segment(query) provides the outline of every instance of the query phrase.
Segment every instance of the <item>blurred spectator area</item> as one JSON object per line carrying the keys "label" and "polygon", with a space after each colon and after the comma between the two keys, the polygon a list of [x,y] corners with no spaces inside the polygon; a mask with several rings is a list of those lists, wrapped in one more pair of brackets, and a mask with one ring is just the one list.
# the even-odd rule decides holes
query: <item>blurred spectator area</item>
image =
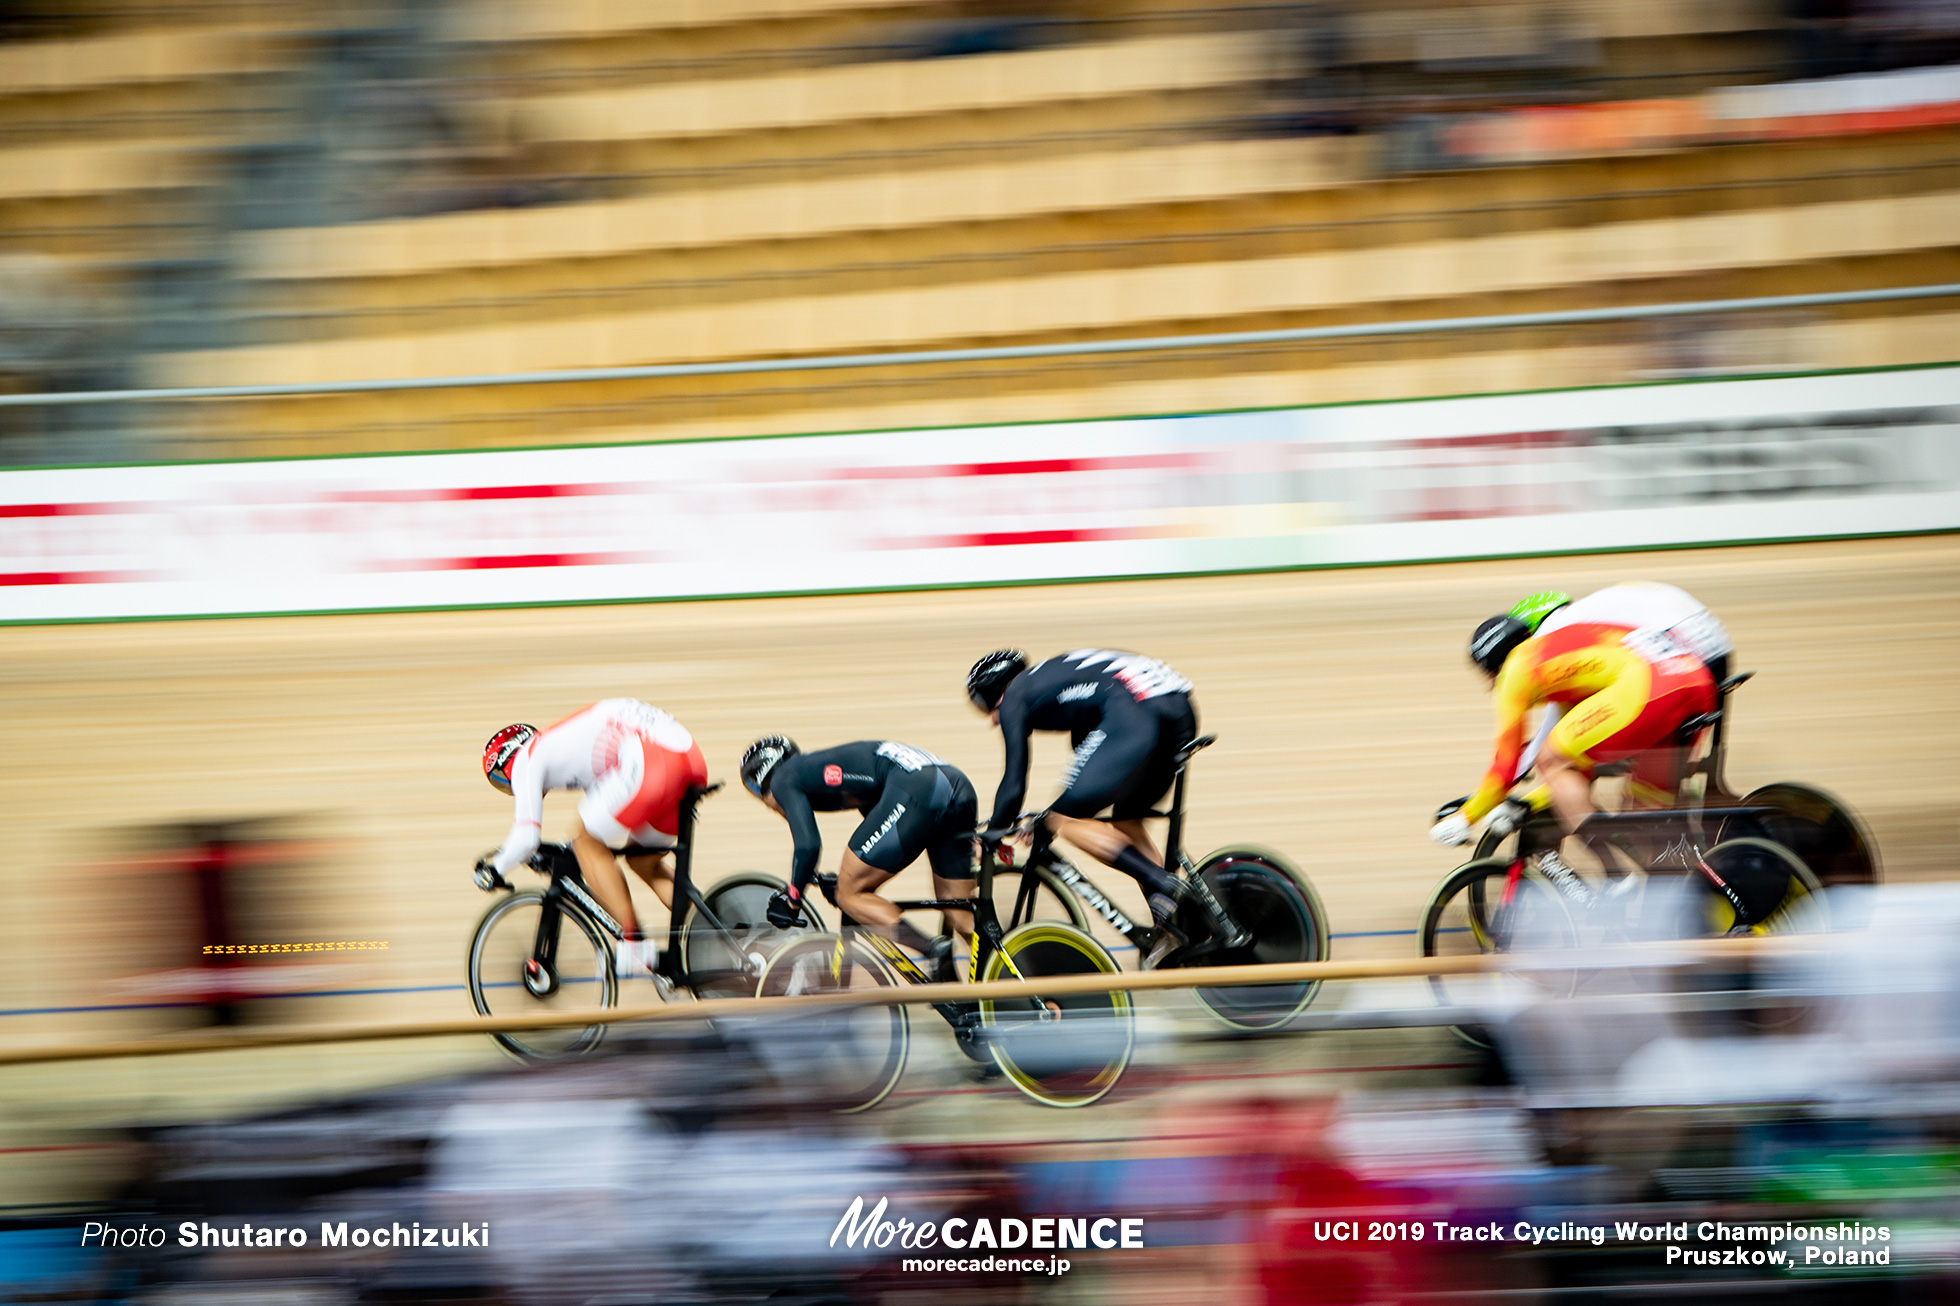
{"label": "blurred spectator area", "polygon": [[[1953,6],[1897,0],[1346,0],[1202,6],[1168,0],[373,0],[340,5],[98,2],[16,9],[0,66],[0,249],[86,289],[90,331],[0,319],[6,340],[37,333],[61,364],[0,353],[0,385],[17,390],[443,375],[1295,326],[1954,281],[1960,91],[1937,63],[1960,56]],[[151,407],[122,415],[149,456],[230,456],[574,442],[1091,416],[1554,386],[1693,374],[1921,362],[1952,356],[1951,305],[1932,302],[1810,314],[1105,359]],[[37,460],[60,442],[53,409],[0,423],[0,459]]]}

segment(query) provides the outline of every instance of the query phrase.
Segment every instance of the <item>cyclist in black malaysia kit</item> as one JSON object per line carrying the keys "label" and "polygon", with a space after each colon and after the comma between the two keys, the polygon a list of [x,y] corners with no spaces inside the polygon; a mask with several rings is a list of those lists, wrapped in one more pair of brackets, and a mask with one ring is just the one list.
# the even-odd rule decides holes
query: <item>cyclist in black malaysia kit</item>
{"label": "cyclist in black malaysia kit", "polygon": [[[987,834],[992,837],[1014,826],[1025,797],[1032,731],[1068,731],[1076,753],[1064,776],[1064,789],[1045,814],[1048,829],[1095,859],[1133,877],[1144,890],[1159,934],[1151,956],[1163,956],[1186,942],[1172,926],[1188,884],[1168,872],[1142,821],[1175,782],[1177,752],[1197,736],[1191,682],[1164,663],[1131,652],[1093,649],[1073,651],[1029,667],[1023,653],[1004,649],[980,658],[967,675],[968,698],[1002,730],[1006,760]],[[1197,893],[1198,902],[1218,933],[1227,932],[1208,893]],[[1241,946],[1247,939],[1236,934],[1226,945]],[[1109,821],[1094,819],[1107,808]]]}
{"label": "cyclist in black malaysia kit", "polygon": [[[950,938],[930,939],[904,919],[898,907],[876,893],[887,880],[923,855],[929,857],[936,898],[971,898],[975,891],[974,853],[978,798],[964,773],[930,753],[895,741],[860,741],[806,754],[784,736],[758,739],[743,756],[740,771],[745,788],[786,819],[795,838],[791,884],[772,897],[766,915],[777,928],[790,928],[802,919],[802,897],[818,869],[822,843],[814,813],[855,809],[864,815],[843,856],[837,887],[837,906],[850,918],[890,940],[923,954],[934,979],[953,979]],[[972,924],[970,913],[948,913],[957,932],[970,939]]]}

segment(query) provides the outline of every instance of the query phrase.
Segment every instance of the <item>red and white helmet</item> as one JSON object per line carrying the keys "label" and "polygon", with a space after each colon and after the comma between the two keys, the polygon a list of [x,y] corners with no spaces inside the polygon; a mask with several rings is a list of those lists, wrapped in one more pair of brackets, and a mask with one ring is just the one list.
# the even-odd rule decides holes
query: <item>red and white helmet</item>
{"label": "red and white helmet", "polygon": [[506,795],[511,794],[510,767],[518,753],[538,735],[536,728],[528,724],[516,723],[499,730],[490,738],[483,751],[482,763],[484,774],[491,784]]}

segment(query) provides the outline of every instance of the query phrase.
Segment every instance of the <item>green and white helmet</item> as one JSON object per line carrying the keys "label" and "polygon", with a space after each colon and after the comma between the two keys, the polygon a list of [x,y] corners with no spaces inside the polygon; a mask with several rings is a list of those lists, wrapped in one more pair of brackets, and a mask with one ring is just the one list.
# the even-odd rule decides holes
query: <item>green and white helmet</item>
{"label": "green and white helmet", "polygon": [[1507,614],[1523,623],[1534,634],[1542,622],[1556,610],[1573,602],[1572,595],[1556,591],[1547,591],[1530,595],[1512,606]]}

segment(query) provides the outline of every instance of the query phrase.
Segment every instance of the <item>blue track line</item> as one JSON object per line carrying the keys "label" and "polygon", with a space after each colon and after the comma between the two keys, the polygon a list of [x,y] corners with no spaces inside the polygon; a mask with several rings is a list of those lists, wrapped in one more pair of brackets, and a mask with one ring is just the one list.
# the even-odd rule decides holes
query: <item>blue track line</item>
{"label": "blue track line", "polygon": [[[0,1018],[40,1015],[66,1015],[121,1011],[199,1008],[212,1005],[203,1001],[179,1001],[175,1002],[134,1003],[7,1009],[0,1009]],[[334,997],[379,996],[414,993],[466,991],[467,985],[449,984],[307,991],[254,995],[252,1000],[330,998]],[[1335,933],[1329,937],[1334,940],[1347,939],[1412,936],[1418,932],[1412,929]],[[1135,951],[1134,945],[1121,944],[1112,951]],[[516,987],[514,982],[489,987]]]}

